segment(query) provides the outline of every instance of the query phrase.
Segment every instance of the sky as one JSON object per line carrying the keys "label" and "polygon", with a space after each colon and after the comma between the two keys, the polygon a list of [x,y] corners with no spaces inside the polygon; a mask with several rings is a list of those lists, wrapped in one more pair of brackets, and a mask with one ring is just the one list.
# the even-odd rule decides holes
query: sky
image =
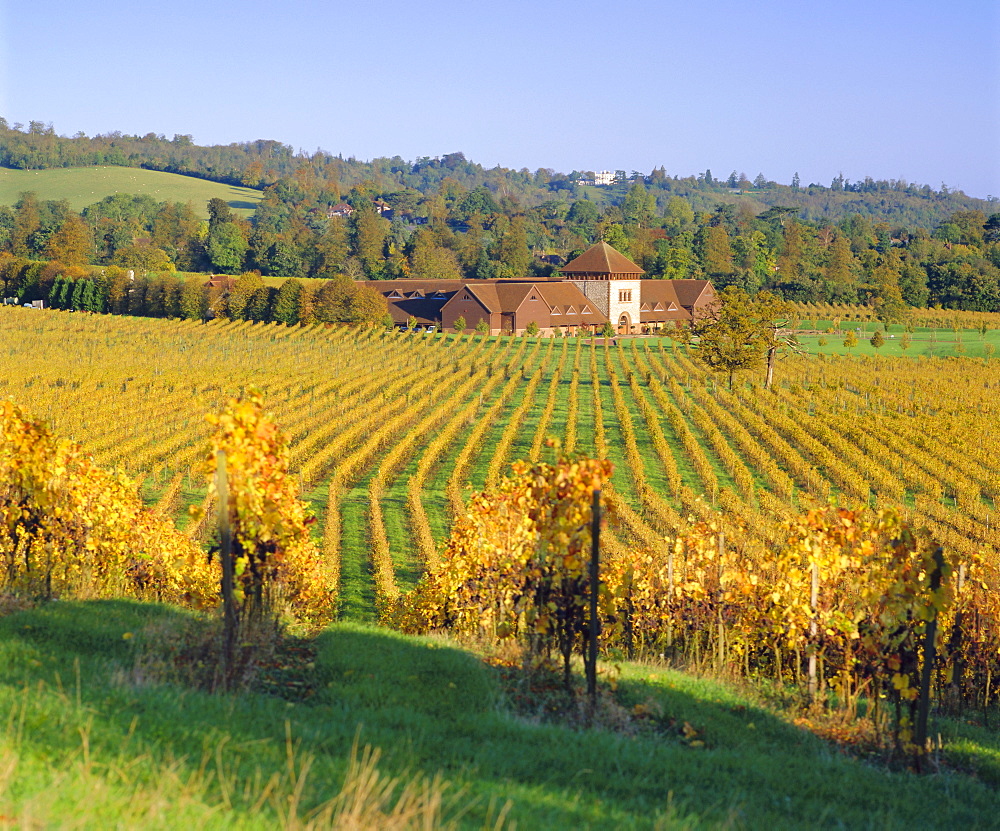
{"label": "sky", "polygon": [[285,0],[160,0],[156,3],[85,3],[68,0],[0,0],[0,113],[10,124],[41,120],[60,133],[190,134],[199,145],[274,139],[310,154],[318,149],[363,160],[396,155],[408,161],[458,152],[487,167],[649,171],[662,165],[670,175],[747,173],[788,184],[797,172],[802,183],[829,184],[838,173],[855,182],[868,176],[960,189],[976,197],[1000,196],[1000,4],[993,0],[812,0],[681,2],[673,0],[508,0],[499,4],[441,0]]}

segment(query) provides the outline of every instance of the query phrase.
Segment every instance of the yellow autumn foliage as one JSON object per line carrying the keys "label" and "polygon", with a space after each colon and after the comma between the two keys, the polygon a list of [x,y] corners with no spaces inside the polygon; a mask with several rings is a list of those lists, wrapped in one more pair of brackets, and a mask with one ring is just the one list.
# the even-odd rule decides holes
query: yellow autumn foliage
{"label": "yellow autumn foliage", "polygon": [[93,598],[128,597],[204,607],[216,603],[218,575],[201,550],[177,530],[168,518],[143,506],[134,483],[123,475],[99,469],[76,443],[54,437],[43,424],[31,421],[18,407],[8,401],[0,402],[0,589],[28,596]]}

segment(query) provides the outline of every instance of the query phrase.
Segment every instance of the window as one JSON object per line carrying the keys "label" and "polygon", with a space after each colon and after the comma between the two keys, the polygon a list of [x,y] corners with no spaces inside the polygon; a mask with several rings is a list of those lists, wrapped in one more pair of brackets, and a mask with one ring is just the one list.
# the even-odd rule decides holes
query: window
{"label": "window", "polygon": [[619,302],[631,302],[632,296],[632,290],[619,290]]}

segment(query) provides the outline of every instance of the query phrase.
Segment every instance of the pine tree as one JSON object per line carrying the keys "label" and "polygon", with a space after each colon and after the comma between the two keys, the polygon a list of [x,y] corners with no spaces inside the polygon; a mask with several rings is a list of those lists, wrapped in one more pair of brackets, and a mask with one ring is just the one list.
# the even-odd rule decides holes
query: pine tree
{"label": "pine tree", "polygon": [[92,280],[87,279],[83,281],[83,288],[81,302],[81,309],[84,311],[93,312],[95,303],[95,285]]}
{"label": "pine tree", "polygon": [[51,288],[47,299],[49,307],[54,308],[62,308],[59,304],[59,297],[60,293],[63,289],[64,281],[63,275],[58,275],[55,279]]}
{"label": "pine tree", "polygon": [[70,308],[78,311],[83,310],[84,306],[83,305],[86,280],[82,279],[79,279],[75,281],[70,302]]}

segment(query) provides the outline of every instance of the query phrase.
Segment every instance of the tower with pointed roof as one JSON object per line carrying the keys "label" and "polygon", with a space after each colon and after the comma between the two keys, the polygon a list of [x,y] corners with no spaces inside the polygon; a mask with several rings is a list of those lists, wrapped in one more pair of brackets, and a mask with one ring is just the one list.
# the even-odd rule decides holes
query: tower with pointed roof
{"label": "tower with pointed roof", "polygon": [[641,278],[645,271],[605,242],[601,241],[558,270],[562,276],[576,285],[607,317],[621,335],[637,331],[640,324]]}

